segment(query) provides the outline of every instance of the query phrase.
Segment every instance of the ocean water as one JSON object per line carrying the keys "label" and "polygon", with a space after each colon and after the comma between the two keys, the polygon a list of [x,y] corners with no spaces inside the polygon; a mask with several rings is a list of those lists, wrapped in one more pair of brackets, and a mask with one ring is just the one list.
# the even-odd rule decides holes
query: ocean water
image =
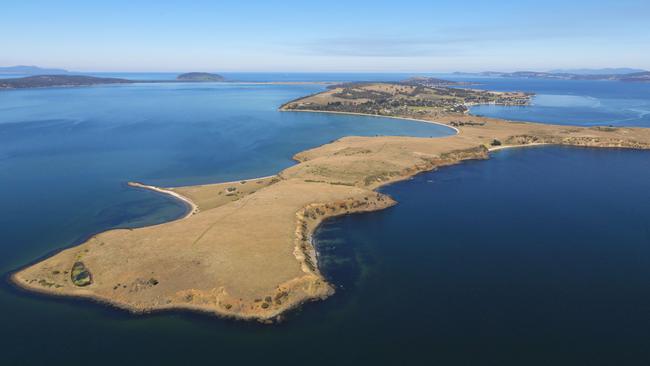
{"label": "ocean water", "polygon": [[471,113],[478,115],[514,120],[570,125],[590,126],[601,125],[639,127],[650,127],[650,83],[630,83],[611,81],[590,81],[556,80],[502,78],[465,78],[450,76],[456,80],[471,81],[478,83],[471,88],[504,91],[522,91],[535,93],[531,106],[499,106],[489,105],[475,106],[471,108]]}
{"label": "ocean water", "polygon": [[[224,76],[227,81],[234,82],[336,82],[359,81],[396,81],[403,80],[412,76],[410,73],[308,73],[290,72],[286,73],[280,72],[216,72],[220,75]],[[124,78],[134,80],[173,80],[182,72],[150,73],[139,73],[102,72],[89,74],[104,77],[109,77]],[[432,76],[435,74],[426,74]]]}
{"label": "ocean water", "polygon": [[[228,81],[239,82],[313,82],[321,81],[330,82],[361,81],[400,81],[415,76],[425,76],[473,83],[472,88],[502,91],[522,91],[536,93],[531,106],[501,106],[485,105],[472,107],[471,112],[478,115],[514,120],[570,125],[592,126],[601,125],[640,127],[650,127],[650,83],[627,83],[612,81],[588,81],[490,77],[437,73],[308,73],[220,72]],[[112,77],[136,80],[174,80],[181,72],[161,72],[153,73],[131,72],[87,72],[86,74],[101,77]],[[0,74],[0,78],[26,76],[18,75]]]}
{"label": "ocean water", "polygon": [[[61,299],[23,293],[4,282],[0,288],[0,320],[4,329],[0,349],[3,364],[184,364],[188,363],[293,364],[388,364],[413,363],[518,365],[523,364],[647,364],[650,360],[650,294],[650,152],[546,147],[496,152],[490,161],[468,162],[383,188],[401,203],[390,210],[330,220],[320,228],[316,236],[324,272],[339,290],[327,301],[309,304],[289,314],[285,323],[269,326],[183,313],[166,313],[138,316],[82,300]],[[445,136],[452,131],[436,125],[369,117],[277,112],[277,106],[294,98],[322,90],[321,85],[162,84],[0,91],[0,200],[5,208],[0,216],[0,273],[6,274],[51,252],[83,240],[90,234],[114,227],[134,227],[168,221],[183,214],[185,207],[166,197],[125,186],[130,179],[158,185],[196,184],[248,178],[274,173],[292,164],[292,154],[346,135],[388,135]],[[588,104],[589,97],[576,88],[572,103]],[[563,106],[565,101],[549,98],[546,102]]]}

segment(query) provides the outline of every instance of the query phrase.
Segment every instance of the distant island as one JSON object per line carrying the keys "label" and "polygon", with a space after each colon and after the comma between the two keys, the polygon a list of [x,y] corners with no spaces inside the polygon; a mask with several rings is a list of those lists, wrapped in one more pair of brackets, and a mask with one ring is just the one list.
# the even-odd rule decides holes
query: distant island
{"label": "distant island", "polygon": [[35,75],[37,76],[32,76],[17,78],[0,79],[0,89],[36,88],[64,86],[87,86],[101,84],[121,84],[134,83],[131,80],[115,78],[104,78],[79,75]]}
{"label": "distant island", "polygon": [[[65,75],[76,75],[91,78],[90,76],[85,76],[78,72],[69,71],[64,69],[50,68],[43,68],[38,66],[28,65],[17,65],[15,66],[10,66],[0,67],[0,75],[33,76],[46,76],[51,77]],[[221,82],[226,80],[222,75],[204,72],[191,72],[178,75],[175,81],[192,82]],[[150,80],[149,82],[157,82],[154,80]],[[94,78],[97,79],[108,79],[106,78]],[[97,84],[96,82],[92,82],[92,84]],[[60,81],[65,79],[59,79]]]}
{"label": "distant island", "polygon": [[192,72],[186,73],[180,75],[176,78],[178,81],[195,82],[222,82],[226,79],[222,76],[217,74],[208,73],[204,72]]}
{"label": "distant island", "polygon": [[119,78],[96,77],[92,76],[67,74],[37,75],[15,78],[0,78],[0,89],[16,89],[30,88],[63,87],[87,86],[107,84],[157,83],[192,82],[223,82],[224,78],[218,74],[200,73],[193,72],[179,75],[175,80],[134,80]]}
{"label": "distant island", "polygon": [[66,74],[70,73],[69,71],[64,69],[48,68],[42,68],[37,66],[15,65],[17,66],[0,67],[0,74],[23,75],[51,75]]}
{"label": "distant island", "polygon": [[629,82],[650,82],[650,71],[641,71],[629,73],[619,73],[627,69],[609,69],[611,73],[604,73],[605,70],[592,70],[593,73],[583,73],[588,70],[579,70],[575,73],[561,72],[546,72],[528,71],[506,72],[501,72],[489,71],[477,73],[472,73],[456,72],[455,75],[462,75],[496,77],[525,78],[551,79],[560,80],[605,80]]}
{"label": "distant island", "polygon": [[635,68],[601,68],[595,69],[591,68],[578,68],[574,69],[554,69],[547,72],[554,73],[574,74],[587,75],[602,75],[625,74],[629,74],[643,72],[647,71],[647,70]]}
{"label": "distant island", "polygon": [[468,85],[472,85],[474,83],[467,82],[463,82],[453,81],[431,77],[415,76],[417,77],[412,77],[402,81],[403,84],[412,85],[418,85],[426,87],[454,86]]}

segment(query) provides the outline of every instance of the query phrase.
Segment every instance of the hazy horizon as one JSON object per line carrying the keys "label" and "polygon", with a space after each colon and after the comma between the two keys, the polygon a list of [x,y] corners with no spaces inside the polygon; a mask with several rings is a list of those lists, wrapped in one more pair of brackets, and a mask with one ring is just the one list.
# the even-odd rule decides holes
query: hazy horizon
{"label": "hazy horizon", "polygon": [[650,33],[646,24],[650,14],[650,5],[647,1],[613,0],[564,2],[557,0],[546,1],[542,8],[537,2],[525,1],[484,2],[469,0],[462,3],[433,3],[420,0],[404,0],[398,5],[385,1],[331,2],[320,1],[310,2],[287,1],[280,4],[260,1],[249,1],[245,3],[196,1],[190,3],[178,1],[142,1],[135,3],[120,0],[104,4],[67,0],[54,3],[38,0],[4,5],[0,32],[12,36],[0,39],[0,65],[34,65],[51,68],[62,68],[82,72],[172,72],[196,70],[222,72],[384,72],[432,73],[533,70],[622,67],[650,69]]}
{"label": "hazy horizon", "polygon": [[45,65],[0,65],[0,68],[19,67],[34,67],[42,69],[60,69],[72,73],[122,73],[126,74],[131,73],[168,73],[172,74],[176,73],[197,72],[222,73],[243,73],[294,74],[301,74],[305,73],[312,74],[436,74],[467,73],[496,72],[502,72],[506,73],[515,72],[547,72],[551,73],[568,72],[584,73],[590,70],[594,71],[611,70],[621,70],[626,69],[642,71],[648,71],[648,69],[627,67],[614,67],[616,66],[597,68],[578,68],[556,69],[551,68],[541,69],[511,69],[503,70],[492,68],[486,68],[482,70],[473,70],[475,71],[461,70],[437,71],[438,70],[422,71],[412,71],[408,70],[402,71],[384,71],[380,70],[376,71],[324,71],[320,70],[308,71],[283,71],[261,70],[245,70],[241,71],[237,70],[193,69],[167,70],[75,70],[64,67],[52,67]]}

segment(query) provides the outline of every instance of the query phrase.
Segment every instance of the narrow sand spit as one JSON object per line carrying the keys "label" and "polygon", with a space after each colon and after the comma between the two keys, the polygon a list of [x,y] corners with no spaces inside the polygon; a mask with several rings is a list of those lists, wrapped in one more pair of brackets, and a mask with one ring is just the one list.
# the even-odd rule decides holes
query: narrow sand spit
{"label": "narrow sand spit", "polygon": [[132,187],[150,190],[156,192],[171,196],[186,203],[190,208],[185,216],[183,216],[180,220],[188,218],[193,215],[198,213],[199,209],[198,205],[188,198],[178,193],[171,190],[149,185],[144,184],[136,182],[129,182],[128,185]]}

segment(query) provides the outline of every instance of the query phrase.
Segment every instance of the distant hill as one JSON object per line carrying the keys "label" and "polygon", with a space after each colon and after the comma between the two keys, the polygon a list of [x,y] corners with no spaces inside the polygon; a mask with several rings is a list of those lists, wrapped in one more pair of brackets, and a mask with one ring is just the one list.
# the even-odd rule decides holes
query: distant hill
{"label": "distant hill", "polygon": [[[171,81],[167,80],[133,80],[117,78],[96,77],[90,76],[69,74],[61,75],[38,75],[16,78],[0,79],[0,89],[37,88],[47,87],[76,86],[86,86],[104,84],[120,84],[143,83],[167,83]],[[177,76],[176,82],[218,82],[225,81],[223,77],[217,74],[201,73],[190,73]]]}
{"label": "distant hill", "polygon": [[[631,73],[595,74],[558,73],[548,72],[527,71],[507,72],[500,72],[486,71],[488,72],[474,73],[465,73],[457,72],[456,75],[476,75],[490,77],[532,78],[543,79],[572,80],[605,80],[631,82],[650,82],[650,71],[643,71]],[[615,70],[626,70],[624,69],[612,69]]]}
{"label": "distant hill", "polygon": [[622,75],[623,76],[619,79],[622,81],[633,82],[650,82],[650,72],[648,71],[644,71],[646,72],[641,72]]}
{"label": "distant hill", "polygon": [[412,77],[401,82],[404,84],[411,85],[419,85],[429,87],[449,86],[456,85],[468,85],[471,83],[463,82],[459,82],[430,77],[423,77],[420,76],[416,77]]}
{"label": "distant hill", "polygon": [[0,89],[32,88],[47,87],[70,86],[85,86],[101,84],[120,84],[133,83],[133,81],[124,79],[112,78],[102,78],[78,75],[38,75],[19,78],[0,79]]}
{"label": "distant hill", "polygon": [[225,80],[223,76],[216,74],[209,73],[203,72],[191,72],[189,73],[185,73],[178,76],[177,79],[178,81],[199,82],[221,82]]}
{"label": "distant hill", "polygon": [[16,65],[18,66],[0,67],[0,74],[6,74],[29,75],[45,75],[68,74],[69,71],[62,69],[46,68],[42,68],[35,66]]}
{"label": "distant hill", "polygon": [[600,69],[558,69],[549,71],[549,73],[558,74],[564,74],[587,75],[615,75],[628,74],[644,72],[647,71],[642,69],[628,68],[602,68]]}

